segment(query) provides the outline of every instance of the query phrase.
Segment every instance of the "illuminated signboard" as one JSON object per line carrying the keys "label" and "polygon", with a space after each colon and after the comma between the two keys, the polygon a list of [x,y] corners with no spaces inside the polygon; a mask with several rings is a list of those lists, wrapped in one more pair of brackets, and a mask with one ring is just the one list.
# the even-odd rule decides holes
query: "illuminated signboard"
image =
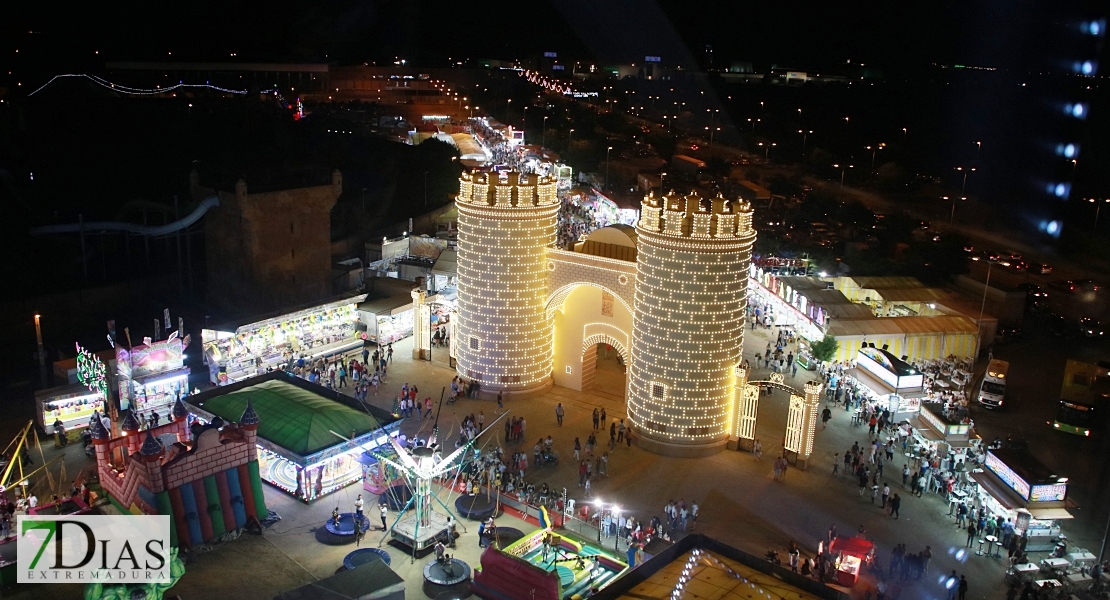
{"label": "illuminated signboard", "polygon": [[926,408],[927,409],[921,411],[920,416],[937,431],[943,433],[946,431],[945,425],[939,418]]}
{"label": "illuminated signboard", "polygon": [[557,64],[552,66],[552,70],[555,70],[560,71],[565,70],[565,66]]}
{"label": "illuminated signboard", "polygon": [[877,362],[867,354],[862,351],[858,354],[857,361],[857,366],[865,370],[893,388],[897,388],[898,379],[896,375]]}
{"label": "illuminated signboard", "polygon": [[152,344],[136,346],[129,352],[121,346],[116,348],[117,360],[117,368],[123,378],[137,378],[152,374],[183,368],[183,350],[184,346],[182,338],[174,338],[151,343]]}
{"label": "illuminated signboard", "polygon": [[659,56],[645,56],[645,62],[660,63],[661,61],[661,57]]}
{"label": "illuminated signboard", "polygon": [[1042,484],[1032,486],[1029,500],[1032,502],[1059,502],[1064,500],[1066,496],[1067,484]]}
{"label": "illuminated signboard", "polygon": [[544,52],[543,55],[546,58],[556,58],[557,56],[557,52],[553,52],[549,51],[548,52]]}
{"label": "illuminated signboard", "polygon": [[909,374],[898,376],[895,367],[886,353],[872,348],[862,348],[857,357],[857,365],[873,375],[888,385],[896,389],[906,389],[919,388],[923,386],[923,375],[911,369]]}
{"label": "illuminated signboard", "polygon": [[1019,476],[1008,466],[992,452],[988,451],[985,466],[994,473],[1025,500],[1030,500],[1031,492],[1029,484]]}

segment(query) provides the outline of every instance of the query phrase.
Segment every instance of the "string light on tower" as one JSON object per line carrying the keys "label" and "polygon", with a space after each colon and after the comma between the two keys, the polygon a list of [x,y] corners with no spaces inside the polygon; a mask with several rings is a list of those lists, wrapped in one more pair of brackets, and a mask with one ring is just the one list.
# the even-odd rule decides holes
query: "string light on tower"
{"label": "string light on tower", "polygon": [[640,437],[640,445],[663,454],[692,455],[709,454],[724,447],[734,426],[736,366],[740,362],[746,309],[747,272],[756,235],[752,227],[753,211],[749,203],[723,198],[702,199],[698,194],[655,196],[653,191],[644,199],[637,227],[638,243],[631,352],[627,391],[629,418]]}
{"label": "string light on tower", "polygon": [[458,280],[457,371],[461,377],[479,382],[483,391],[528,392],[545,388],[551,382],[553,321],[546,308],[549,269],[545,252],[554,246],[559,202],[554,178],[512,172],[483,174],[462,174],[457,202],[459,221],[457,260]]}

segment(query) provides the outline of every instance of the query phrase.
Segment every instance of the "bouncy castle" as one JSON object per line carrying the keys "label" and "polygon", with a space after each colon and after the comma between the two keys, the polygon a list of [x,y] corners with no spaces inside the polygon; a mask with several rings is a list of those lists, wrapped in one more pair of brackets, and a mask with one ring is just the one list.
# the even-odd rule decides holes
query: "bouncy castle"
{"label": "bouncy castle", "polygon": [[188,426],[188,412],[180,398],[174,406],[168,423],[141,431],[137,420],[129,413],[121,424],[121,436],[113,438],[99,416],[91,418],[90,429],[101,485],[114,505],[123,512],[134,514],[170,515],[172,519],[171,540],[173,546],[187,548],[201,544],[266,518],[268,514],[264,499],[259,473],[256,438],[259,419],[249,401],[238,423],[226,423],[220,418],[207,425]]}

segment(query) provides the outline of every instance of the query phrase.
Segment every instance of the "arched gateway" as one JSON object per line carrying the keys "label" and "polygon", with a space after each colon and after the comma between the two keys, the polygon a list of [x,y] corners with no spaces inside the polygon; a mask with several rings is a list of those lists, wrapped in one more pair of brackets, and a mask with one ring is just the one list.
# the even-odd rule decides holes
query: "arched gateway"
{"label": "arched gateway", "polygon": [[751,451],[754,445],[758,415],[758,406],[764,388],[777,389],[791,394],[784,442],[788,461],[802,469],[806,468],[812,453],[822,385],[816,382],[806,382],[803,392],[785,384],[783,373],[771,373],[766,380],[747,381],[747,369],[736,367],[737,386],[736,419],[734,429],[734,438],[730,446],[738,450]]}

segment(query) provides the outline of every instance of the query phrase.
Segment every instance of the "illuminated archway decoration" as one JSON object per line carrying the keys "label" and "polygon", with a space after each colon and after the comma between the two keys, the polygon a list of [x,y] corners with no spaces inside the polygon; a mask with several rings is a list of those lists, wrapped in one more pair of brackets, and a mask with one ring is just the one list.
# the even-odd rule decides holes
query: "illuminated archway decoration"
{"label": "illuminated archway decoration", "polygon": [[589,286],[599,289],[612,295],[630,314],[635,314],[632,308],[619,293],[605,286],[591,282],[579,281],[563,285],[551,294],[546,303],[546,313],[550,319],[557,310],[561,310],[563,303],[572,292],[580,286]]}
{"label": "illuminated archway decoration", "polygon": [[608,344],[614,348],[625,362],[626,365],[630,358],[628,350],[622,343],[613,337],[607,334],[600,333],[591,335],[584,339],[582,350],[583,354],[587,353],[590,349],[596,347],[597,344],[602,343]]}
{"label": "illuminated archway decoration", "polygon": [[805,469],[813,450],[822,384],[815,382],[807,382],[802,391],[785,384],[783,373],[770,373],[767,380],[747,381],[747,369],[736,367],[738,398],[733,432],[738,450],[751,451],[754,445],[758,415],[758,407],[763,388],[776,389],[790,394],[786,431],[784,437],[788,460],[800,468]]}

